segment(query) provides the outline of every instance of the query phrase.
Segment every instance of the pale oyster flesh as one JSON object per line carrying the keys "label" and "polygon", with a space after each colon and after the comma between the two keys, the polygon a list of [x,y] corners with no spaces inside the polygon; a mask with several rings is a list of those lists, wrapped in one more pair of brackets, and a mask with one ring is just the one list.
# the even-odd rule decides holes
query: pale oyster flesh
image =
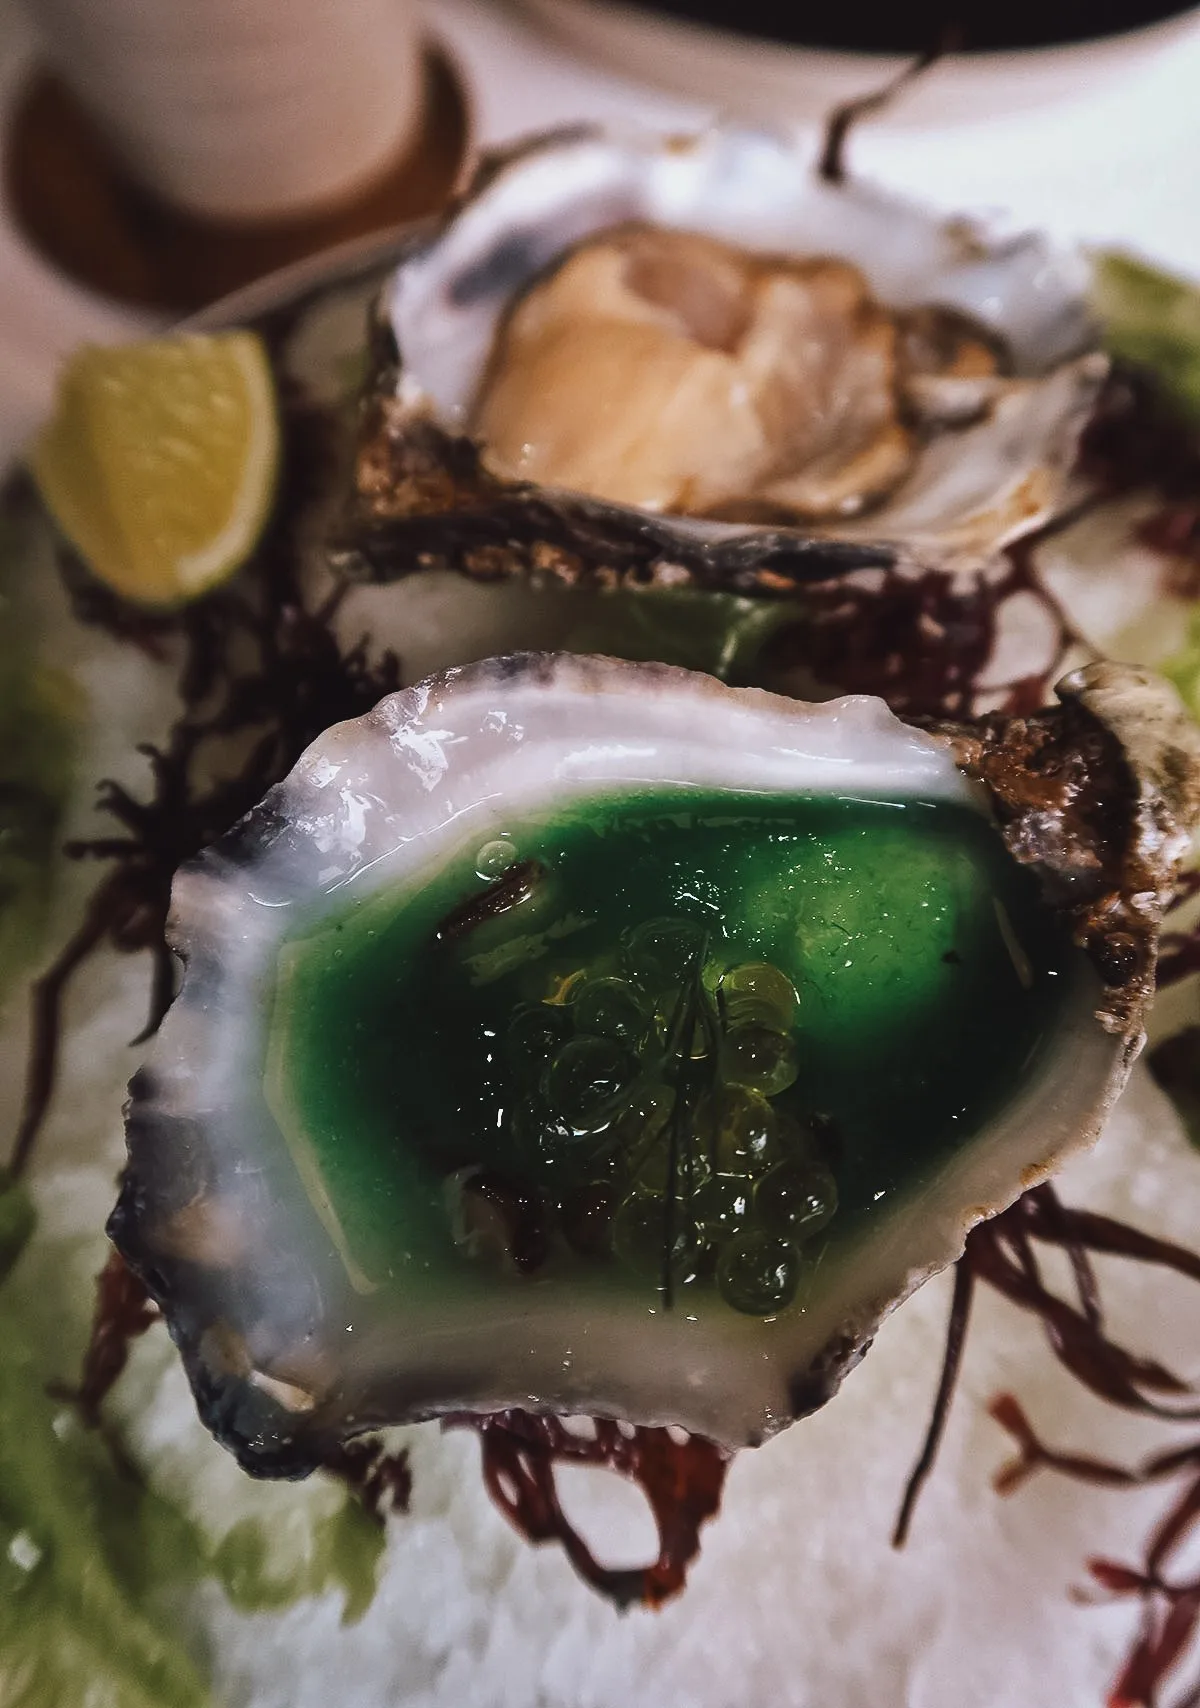
{"label": "pale oyster flesh", "polygon": [[392,576],[438,561],[487,577],[523,568],[642,581],[682,576],[748,591],[746,565],[761,566],[760,591],[776,591],[810,571],[811,535],[873,551],[972,569],[1061,508],[1079,434],[1106,370],[1083,302],[1084,264],[1033,236],[995,237],[964,221],[945,221],[859,185],[823,184],[794,146],[756,133],[720,129],[685,141],[575,133],[546,139],[488,164],[440,233],[412,248],[381,298],[381,356],[359,452],[357,511],[347,537],[374,575]]}
{"label": "pale oyster flesh", "polygon": [[[509,1406],[679,1424],[732,1446],[757,1441],[827,1400],[891,1306],[958,1251],[971,1222],[1003,1206],[1096,1131],[1141,1038],[1139,998],[1117,1019],[1090,961],[1066,936],[1112,875],[1058,872],[1070,895],[1057,913],[990,867],[1003,851],[987,816],[991,797],[1021,863],[1058,870],[1057,844],[1004,791],[979,789],[954,762],[947,741],[910,730],[873,699],[805,705],[661,667],[535,655],[449,671],[326,733],[249,819],[178,876],[171,935],[185,965],[183,988],[132,1091],[129,1169],[110,1231],[166,1310],[208,1424],[252,1470],[304,1472],[341,1437],[387,1421]],[[500,974],[576,972],[580,957],[565,933],[548,963],[535,944],[575,901],[521,924],[522,896],[493,906],[513,863],[501,845],[539,827],[541,857],[570,813],[651,799],[655,818],[691,832],[745,822],[766,798],[799,814],[793,890],[754,857],[743,870],[771,880],[733,897],[745,919],[717,929],[733,994],[779,1010],[781,973],[800,1005],[772,1025],[800,1058],[786,1085],[763,1086],[784,1152],[740,1167],[752,1191],[814,1138],[794,1135],[806,1108],[806,1005],[841,1002],[829,970],[865,955],[852,1074],[885,1065],[895,1017],[924,1002],[927,1042],[973,1002],[955,982],[982,957],[1008,988],[994,1050],[1011,1081],[989,1107],[938,1109],[971,1131],[925,1148],[920,1169],[892,1180],[867,1214],[833,1214],[798,1238],[803,1271],[777,1309],[752,1291],[761,1281],[714,1234],[710,1267],[623,1265],[618,1239],[598,1254],[568,1236],[557,1186],[535,1171],[475,1189],[505,1148],[412,1122],[438,1102],[407,1095],[441,1076],[454,1092],[475,1070],[456,1022]],[[1118,746],[1085,711],[1064,707],[1101,746],[1122,798],[1117,856],[1137,846],[1150,968],[1156,887],[1164,888],[1185,813],[1195,813],[1195,752],[1155,689],[1115,674],[1143,734],[1146,788],[1130,787]],[[914,985],[903,930],[861,915],[863,891],[929,851],[920,831],[871,867],[820,830],[819,811],[968,826],[941,844],[942,884],[918,885],[909,912],[934,902],[939,917],[919,942]],[[357,976],[374,933],[419,953],[393,958],[391,995]],[[693,922],[721,900],[685,860],[670,905]],[[326,969],[346,958],[350,977],[330,1001],[299,1003],[313,948]],[[692,1215],[677,1163],[649,1187],[685,1221]],[[463,909],[444,913],[446,871],[484,923],[462,950]],[[522,1263],[521,1229],[531,1200],[543,1215],[541,1256]],[[371,1094],[390,1127],[372,1152],[356,1129]],[[424,974],[431,964],[451,966],[457,1009]],[[526,992],[526,1006],[552,1007],[560,988]],[[423,1003],[430,1046],[410,1032]],[[608,892],[620,893],[620,863],[610,861]],[[1122,973],[1135,995],[1148,967]],[[1081,706],[1099,685],[1074,685]],[[1160,721],[1136,717],[1140,696]]]}
{"label": "pale oyster flesh", "polygon": [[657,511],[734,520],[822,522],[856,514],[891,493],[910,472],[920,451],[919,430],[979,420],[1001,385],[996,345],[963,318],[926,308],[909,323],[874,302],[859,271],[841,261],[761,258],[694,235],[632,226],[582,246],[517,302],[501,333],[470,424],[492,472]]}

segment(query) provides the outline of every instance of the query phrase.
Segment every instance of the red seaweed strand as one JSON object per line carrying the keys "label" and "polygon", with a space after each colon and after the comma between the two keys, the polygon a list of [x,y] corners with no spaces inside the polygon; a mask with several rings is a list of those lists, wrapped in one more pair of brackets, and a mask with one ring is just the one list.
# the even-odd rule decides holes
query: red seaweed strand
{"label": "red seaweed strand", "polygon": [[[656,1608],[684,1588],[689,1567],[699,1552],[701,1526],[718,1512],[731,1453],[702,1437],[656,1427],[624,1425],[610,1420],[581,1420],[581,1433],[564,1420],[514,1409],[490,1415],[456,1414],[444,1420],[444,1428],[472,1428],[480,1437],[485,1484],[493,1501],[518,1532],[531,1544],[558,1543],[581,1579],[621,1608],[639,1604]],[[609,1568],[601,1564],[562,1510],[555,1479],[556,1466],[562,1463],[596,1464],[632,1480],[642,1490],[658,1527],[659,1552],[655,1561],[638,1568]]]}
{"label": "red seaweed strand", "polygon": [[[1001,1215],[972,1229],[958,1269],[1041,1320],[1057,1360],[1093,1395],[1122,1408],[1177,1422],[1196,1420],[1200,1407],[1165,1407],[1157,1396],[1190,1394],[1195,1390],[1158,1361],[1120,1346],[1108,1336],[1093,1260],[1098,1255],[1149,1264],[1200,1283],[1200,1255],[1112,1218],[1064,1205],[1048,1184],[1033,1189]],[[1200,1579],[1173,1581],[1168,1574],[1172,1560],[1200,1528],[1200,1439],[1194,1437],[1129,1465],[1050,1446],[1041,1438],[1014,1394],[1002,1393],[992,1399],[988,1411],[1017,1449],[993,1476],[997,1493],[1011,1496],[1039,1471],[1061,1475],[1077,1483],[1117,1490],[1181,1481],[1181,1486],[1147,1538],[1140,1566],[1097,1557],[1086,1562],[1091,1579],[1107,1596],[1140,1600],[1141,1622],[1107,1700],[1107,1708],[1165,1708],[1162,1690],[1200,1635]],[[1075,1300],[1060,1297],[1044,1280],[1036,1246],[1057,1247],[1069,1258]],[[931,1430],[918,1466],[922,1482],[928,1474],[949,1404],[944,1368]],[[957,1370],[966,1323],[953,1313],[946,1362]],[[1193,1683],[1168,1708],[1200,1708],[1200,1685]],[[915,1472],[906,1492],[902,1518],[910,1519]]]}
{"label": "red seaweed strand", "polygon": [[301,533],[308,506],[337,472],[330,448],[330,421],[320,410],[284,410],[284,473],[274,515],[252,559],[234,582],[174,616],[146,616],[102,588],[64,552],[62,570],[79,618],[127,641],[145,639],[155,654],[175,661],[181,712],[163,744],[139,747],[149,766],[148,786],[140,797],[113,781],[101,782],[96,808],[124,832],[69,844],[68,857],[109,864],[86,903],[80,926],[31,989],[31,1032],[23,1105],[8,1167],[17,1177],[27,1170],[54,1096],[61,1067],[65,1001],[80,970],[102,948],[151,957],[147,1017],[135,1043],[153,1035],[174,993],[174,963],[164,935],[172,880],[176,869],[225,832],[288,772],[306,746],[329,724],[362,714],[400,684],[398,661],[388,652],[372,658],[365,640],[345,647],[331,626],[343,593],[341,588],[310,604],[300,582]]}
{"label": "red seaweed strand", "polygon": [[942,1367],[930,1420],[920,1453],[907,1482],[892,1536],[892,1547],[899,1549],[905,1545],[917,1503],[936,1461],[955,1391],[968,1329],[975,1282],[974,1272],[968,1264],[960,1263],[955,1268],[951,1309],[947,1329]]}
{"label": "red seaweed strand", "polygon": [[1039,1317],[1055,1356],[1082,1384],[1099,1397],[1126,1409],[1177,1420],[1200,1419],[1200,1406],[1166,1407],[1153,1395],[1189,1393],[1189,1385],[1156,1360],[1129,1351],[1107,1337],[1101,1321],[1093,1321],[1085,1311],[1058,1296],[1043,1282],[1031,1242],[1037,1230],[1037,1206],[1031,1215],[1026,1199],[1052,1191],[1043,1185],[994,1220],[982,1223],[969,1235],[965,1256],[976,1276],[1019,1307]]}
{"label": "red seaweed strand", "polygon": [[1163,934],[1160,940],[1160,952],[1157,970],[1157,987],[1162,989],[1200,971],[1200,925],[1187,932],[1174,931]]}
{"label": "red seaweed strand", "polygon": [[[1166,931],[1161,934],[1156,972],[1156,987],[1162,990],[1200,971],[1200,920],[1187,929]],[[1180,909],[1200,892],[1200,870],[1192,869],[1180,874],[1176,882],[1171,911]]]}
{"label": "red seaweed strand", "polygon": [[1200,1443],[1152,1456],[1137,1467],[1122,1466],[1086,1455],[1067,1453],[1048,1447],[1037,1434],[1016,1397],[1002,1392],[989,1402],[988,1414],[1014,1439],[1018,1455],[995,1472],[994,1485],[998,1493],[1009,1494],[1024,1484],[1035,1471],[1042,1468],[1050,1469],[1079,1481],[1110,1488],[1132,1488],[1176,1476],[1190,1466],[1200,1468]]}
{"label": "red seaweed strand", "polygon": [[346,1486],[371,1518],[381,1525],[391,1513],[408,1513],[413,1484],[408,1452],[403,1448],[389,1449],[380,1437],[367,1436],[345,1442],[326,1457],[322,1467]]}
{"label": "red seaweed strand", "polygon": [[160,1312],[141,1281],[131,1271],[114,1249],[96,1279],[96,1294],[91,1330],[78,1387],[55,1386],[52,1392],[74,1404],[88,1428],[100,1428],[102,1404],[127,1366],[132,1343],[161,1320]]}
{"label": "red seaweed strand", "polygon": [[[1072,649],[1087,646],[1040,575],[1035,550],[1059,526],[1057,522],[1010,547],[1003,562],[972,573],[906,567],[866,571],[804,587],[802,615],[779,631],[768,647],[771,668],[804,672],[842,692],[879,694],[901,717],[961,720],[994,705],[1017,716],[1043,706]],[[1039,606],[1047,628],[1042,667],[1006,681],[988,681],[987,672],[999,646],[1005,607],[1020,596]]]}
{"label": "red seaweed strand", "polygon": [[1035,1189],[1019,1201],[1021,1217],[1032,1235],[1048,1243],[1077,1242],[1087,1253],[1119,1256],[1165,1268],[1193,1280],[1200,1281],[1200,1255],[1171,1241],[1147,1234],[1131,1225],[1098,1213],[1066,1207],[1048,1185]]}
{"label": "red seaweed strand", "polygon": [[20,1178],[28,1167],[56,1085],[61,1048],[63,1000],[74,974],[104,942],[116,906],[120,875],[102,883],[91,898],[84,919],[49,969],[31,987],[32,1039],[27,1063],[23,1105],[7,1169],[11,1178]]}

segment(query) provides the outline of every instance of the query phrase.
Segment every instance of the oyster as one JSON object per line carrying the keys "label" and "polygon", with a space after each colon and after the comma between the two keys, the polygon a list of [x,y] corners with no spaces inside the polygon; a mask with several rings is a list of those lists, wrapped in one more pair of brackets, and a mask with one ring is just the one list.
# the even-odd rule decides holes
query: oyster
{"label": "oyster", "polygon": [[1031,235],[1000,239],[963,220],[943,220],[866,187],[821,182],[794,146],[754,132],[722,128],[691,139],[625,141],[586,131],[549,137],[489,163],[441,231],[409,251],[380,299],[378,364],[357,465],[357,502],[345,537],[371,574],[383,579],[442,562],[486,578],[526,570],[607,584],[687,581],[743,592],[779,592],[810,577],[912,557],[927,565],[974,568],[1060,509],[1077,441],[1106,370],[1085,306],[1083,262]]}
{"label": "oyster", "polygon": [[[519,299],[501,332],[468,426],[482,444],[485,466],[502,476],[570,489],[655,511],[749,520],[755,510],[800,522],[854,513],[896,488],[915,460],[915,431],[900,420],[901,402],[915,403],[921,391],[899,372],[904,341],[898,324],[871,299],[859,272],[838,260],[770,261],[691,234],[627,226],[582,246]],[[955,378],[985,385],[996,376],[997,356],[981,338],[943,328],[944,336],[919,339],[919,356],[942,353]]]}
{"label": "oyster", "polygon": [[731,1447],[759,1441],[827,1400],[893,1305],[960,1252],[966,1234],[1095,1135],[1140,1043],[1160,916],[1200,801],[1200,739],[1164,683],[1115,666],[1096,666],[1061,685],[1062,706],[1032,717],[920,733],[865,696],[809,705],[661,666],[528,654],[445,672],[326,732],[248,818],[176,877],[171,932],[184,968],[181,990],[131,1091],[128,1167],[109,1233],[165,1310],[206,1422],[251,1471],[303,1473],[348,1435],[388,1422],[510,1406],[681,1425]]}

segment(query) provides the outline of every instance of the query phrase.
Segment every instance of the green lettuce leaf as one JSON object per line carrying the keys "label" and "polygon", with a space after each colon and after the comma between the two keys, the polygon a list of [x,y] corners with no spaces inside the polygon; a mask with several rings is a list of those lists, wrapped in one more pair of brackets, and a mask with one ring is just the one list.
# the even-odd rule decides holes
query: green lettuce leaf
{"label": "green lettuce leaf", "polygon": [[[112,1436],[85,1428],[71,1406],[47,1393],[45,1340],[26,1322],[19,1291],[11,1279],[0,1290],[0,1701],[13,1708],[214,1708],[200,1650],[189,1643],[180,1610],[188,1591],[206,1577],[216,1578],[235,1607],[252,1614],[282,1609],[305,1597],[341,1590],[345,1622],[360,1618],[370,1604],[385,1543],[383,1530],[351,1498],[315,1524],[303,1557],[272,1569],[266,1520],[242,1518],[215,1543],[181,1508],[158,1492]],[[0,1179],[0,1281],[15,1266],[33,1231],[34,1215],[24,1190]]]}
{"label": "green lettuce leaf", "polygon": [[1200,422],[1200,287],[1116,249],[1093,252],[1092,305],[1104,324],[1106,346],[1113,355],[1151,369],[1175,401],[1194,419]]}
{"label": "green lettuce leaf", "polygon": [[1200,613],[1190,616],[1186,637],[1182,646],[1173,654],[1157,665],[1158,671],[1175,685],[1187,709],[1200,722]]}

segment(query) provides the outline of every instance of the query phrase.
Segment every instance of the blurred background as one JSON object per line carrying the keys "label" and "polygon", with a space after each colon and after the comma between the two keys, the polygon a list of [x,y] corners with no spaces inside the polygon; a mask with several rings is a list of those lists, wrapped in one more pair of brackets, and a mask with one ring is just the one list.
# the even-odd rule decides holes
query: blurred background
{"label": "blurred background", "polygon": [[601,0],[87,0],[0,0],[0,115],[5,141],[0,237],[0,445],[11,451],[44,410],[60,355],[83,339],[110,340],[187,313],[257,278],[436,211],[484,150],[531,131],[582,120],[691,129],[719,112],[816,137],[833,106],[883,85],[922,51],[942,46],[942,57],[853,135],[852,168],[946,209],[1006,211],[1016,225],[1045,225],[1061,236],[1124,244],[1178,269],[1200,274],[1200,207],[1195,168],[1200,132],[1200,7],[1122,0],[923,0],[902,7],[843,0],[834,6],[754,0],[666,0],[636,6]]}

